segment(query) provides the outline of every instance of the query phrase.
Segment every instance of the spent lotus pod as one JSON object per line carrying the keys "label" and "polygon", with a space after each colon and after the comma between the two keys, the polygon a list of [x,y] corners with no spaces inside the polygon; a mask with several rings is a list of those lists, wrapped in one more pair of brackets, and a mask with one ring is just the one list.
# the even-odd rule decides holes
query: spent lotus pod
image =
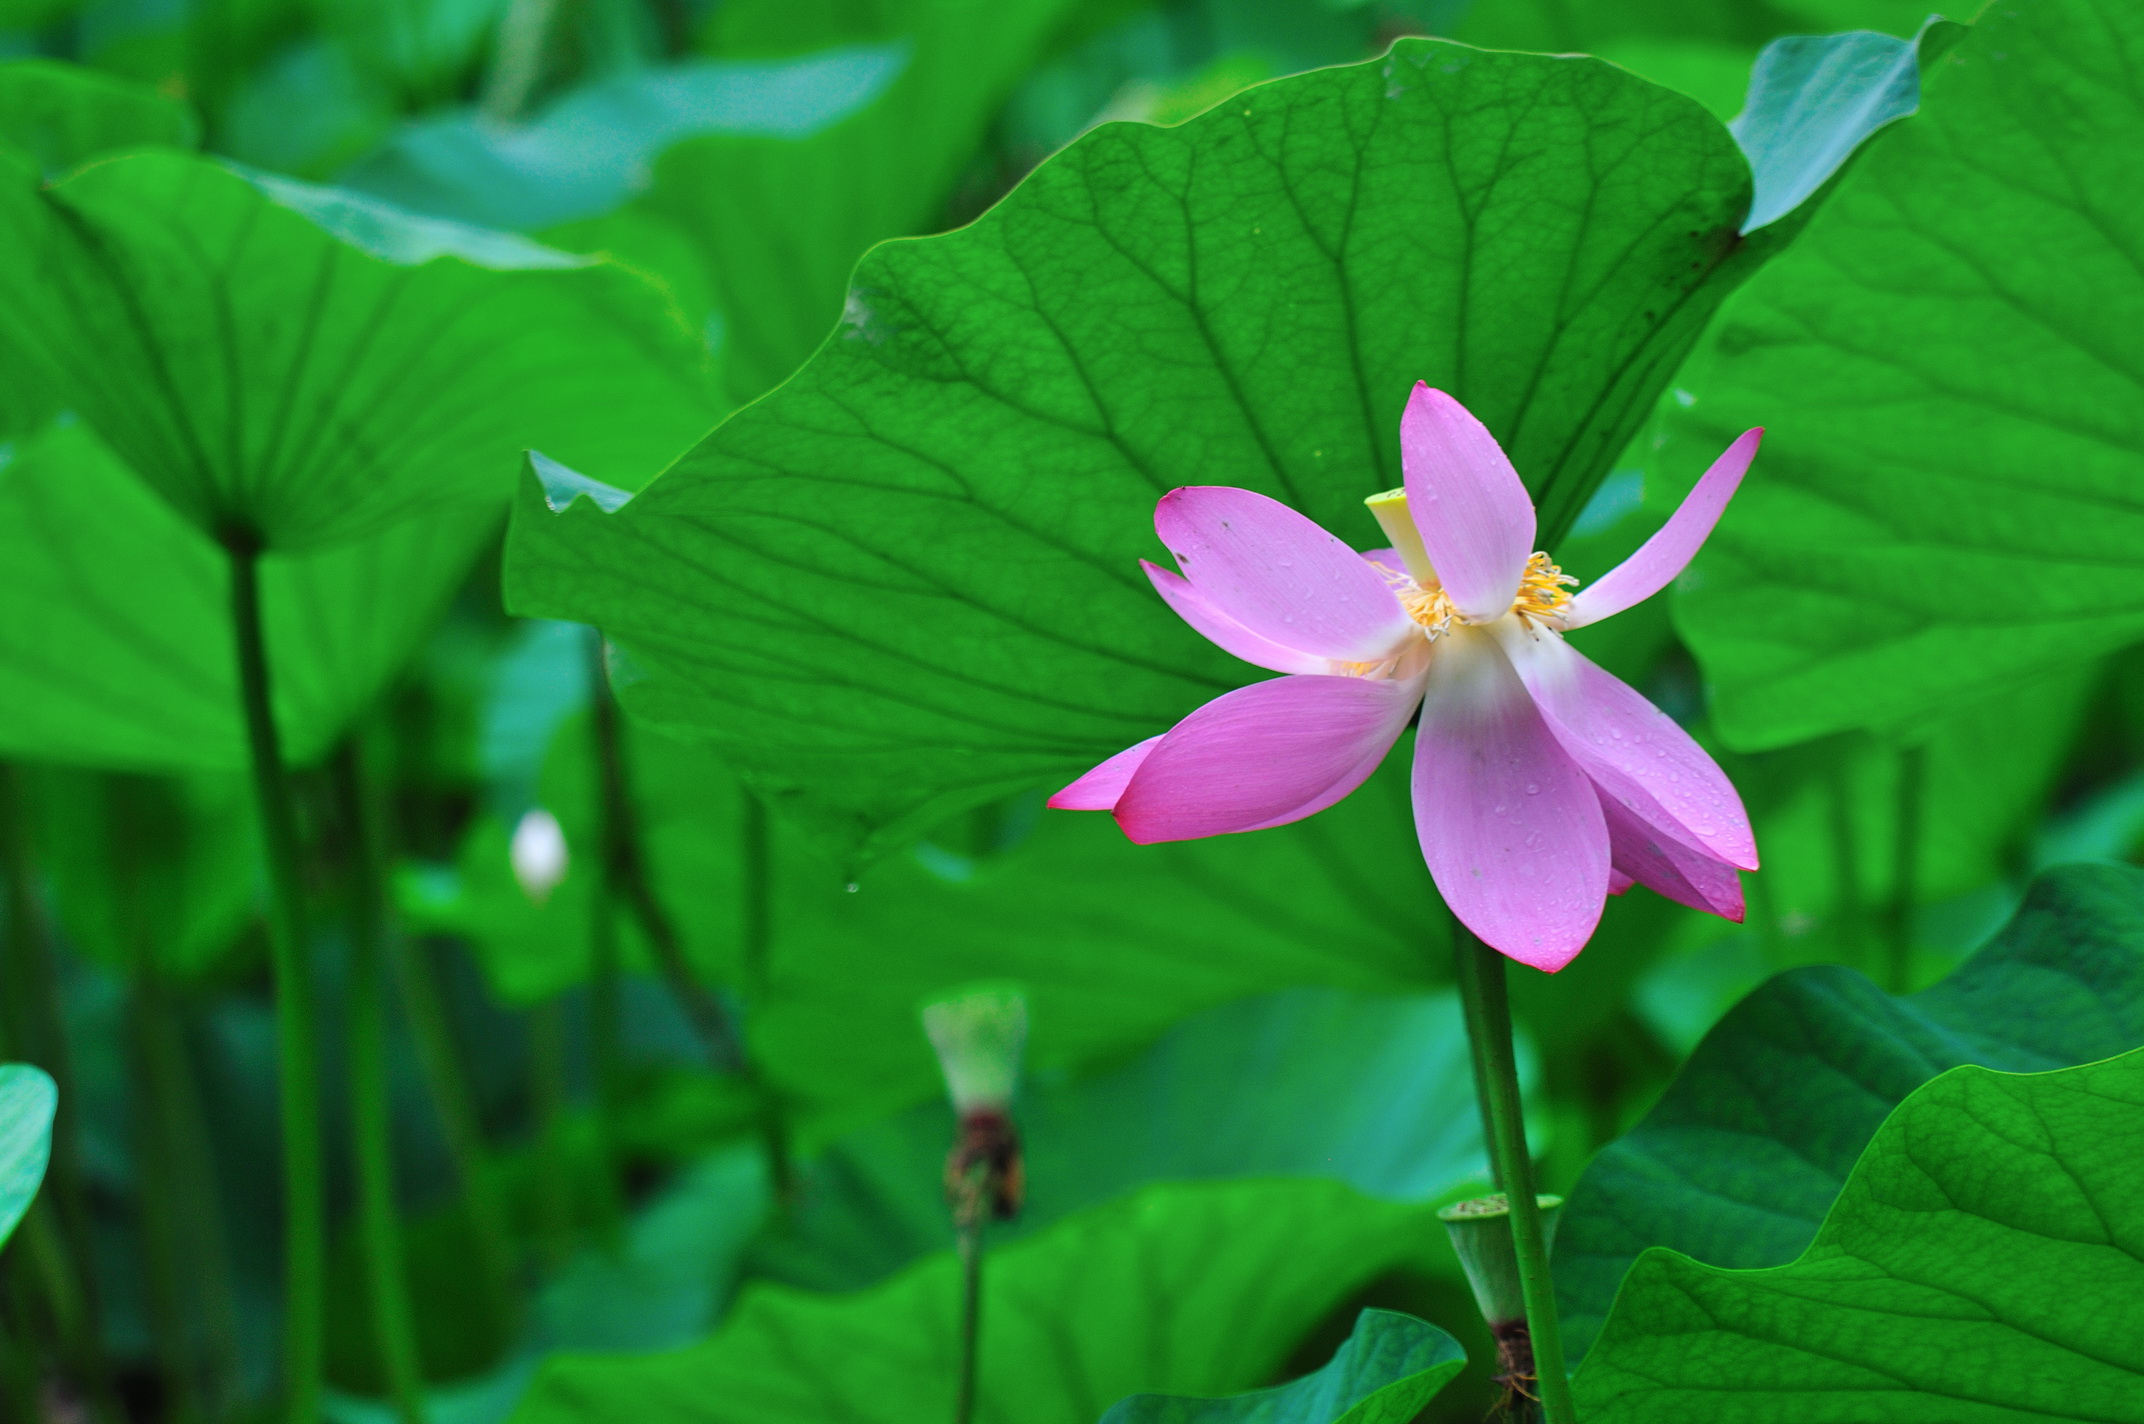
{"label": "spent lotus pod", "polygon": [[1739,921],[1744,907],[1737,871],[1757,869],[1756,846],[1739,795],[1707,753],[1665,713],[1566,643],[1564,633],[1629,608],[1667,587],[1704,543],[1755,455],[1762,430],[1746,431],[1717,459],[1665,525],[1630,558],[1583,590],[1534,546],[1536,511],[1520,478],[1490,432],[1453,397],[1418,383],[1400,424],[1404,487],[1366,500],[1393,546],[1360,554],[1290,507],[1252,491],[1223,487],[1179,487],[1159,500],[1155,527],[1182,572],[1144,565],[1157,593],[1202,636],[1238,658],[1285,675],[1224,693],[1169,729],[1108,759],[1050,798],[1053,808],[1110,811],[1131,840],[1144,844],[1271,828],[1323,811],[1363,784],[1419,713],[1412,795],[1420,847],[1441,896],[1468,930],[1504,955],[1552,973],[1573,959],[1595,930],[1607,898],[1639,882],[1680,903]]}
{"label": "spent lotus pod", "polygon": [[1014,986],[982,984],[928,1001],[922,1009],[923,1027],[936,1053],[954,1109],[964,1118],[978,1112],[1002,1112],[1009,1106],[1018,1080],[1027,1031],[1027,1007],[1024,993]]}
{"label": "spent lotus pod", "polygon": [[567,875],[570,863],[568,844],[560,822],[552,812],[541,807],[528,810],[515,825],[510,844],[510,862],[515,879],[527,897],[535,904],[542,906]]}

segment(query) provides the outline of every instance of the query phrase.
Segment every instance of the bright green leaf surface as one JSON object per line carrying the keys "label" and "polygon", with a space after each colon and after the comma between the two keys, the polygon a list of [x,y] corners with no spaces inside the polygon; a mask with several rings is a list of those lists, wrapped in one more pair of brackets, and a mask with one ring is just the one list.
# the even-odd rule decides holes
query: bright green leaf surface
{"label": "bright green leaf surface", "polygon": [[93,155],[115,149],[142,146],[190,147],[198,140],[198,124],[189,110],[154,90],[90,69],[44,60],[27,60],[0,65],[0,141],[30,153],[48,178],[56,178]]}
{"label": "bright green leaf surface", "polygon": [[5,1242],[36,1195],[47,1164],[57,1093],[53,1080],[41,1069],[26,1064],[0,1065],[0,1246]]}
{"label": "bright green leaf surface", "polygon": [[517,611],[595,621],[631,654],[622,694],[642,717],[715,740],[767,792],[803,795],[841,834],[899,840],[953,810],[1069,774],[1163,727],[1247,672],[1170,616],[1139,573],[1156,497],[1175,484],[1234,483],[1280,496],[1358,544],[1375,537],[1361,497],[1399,482],[1397,416],[1416,378],[1451,388],[1497,431],[1543,504],[1547,538],[1573,518],[1735,273],[1749,172],[1723,128],[1691,102],[1594,60],[1492,53],[1409,39],[1380,61],[1277,80],[1177,129],[1108,124],[1059,154],[975,225],[940,238],[879,248],[860,266],[841,329],[781,392],[741,413],[615,516],[578,501],[556,517],[525,487],[509,561],[508,598]]}
{"label": "bright green leaf surface", "polygon": [[2023,1072],[2058,1068],[2123,1052],[2144,1043],[2144,872],[2130,867],[2074,866],[2046,873],[2008,928],[1947,980],[1919,994],[1896,999],[1844,967],[1818,966],[1778,975],[1750,996],[1709,1033],[1659,1104],[1634,1131],[1602,1151],[1569,1196],[1556,1241],[1559,1293],[1574,1354],[1594,1336],[1631,1261],[1649,1246],[1667,1246],[1719,1267],[1781,1266],[1808,1245],[1869,1139],[1892,1107],[1934,1076],[1963,1063]]}
{"label": "bright green leaf surface", "polygon": [[[143,769],[240,769],[246,765],[228,602],[228,562],[206,536],[179,517],[81,426],[62,424],[0,463],[0,654],[11,674],[0,681],[0,753],[46,760]],[[301,556],[270,555],[262,564],[263,596],[276,709],[289,756],[313,759],[375,699],[437,615],[496,521],[495,511],[476,507],[449,510],[343,547]]]}
{"label": "bright green leaf surface", "polygon": [[1144,1395],[1122,1401],[1105,1415],[1102,1424],[1409,1424],[1426,1402],[1466,1365],[1459,1345],[1436,1327],[1397,1312],[1366,1309],[1334,1359],[1318,1372],[1282,1386],[1232,1398],[1203,1400]]}
{"label": "bright green leaf surface", "polygon": [[[1274,1372],[1306,1329],[1356,1286],[1430,1254],[1442,1229],[1429,1209],[1371,1201],[1336,1183],[1307,1180],[1158,1185],[991,1253],[984,1274],[986,1338],[981,1364],[980,1424],[1090,1424],[1118,1399],[1141,1390],[1215,1395],[1260,1384]],[[858,1424],[940,1424],[951,1409],[959,1294],[959,1262],[947,1252],[868,1292],[828,1297],[765,1284],[747,1289],[716,1336],[685,1351],[641,1357],[560,1359],[547,1367],[514,1417],[517,1424],[581,1424],[626,1417],[643,1424],[785,1424],[836,1417]]]}
{"label": "bright green leaf surface", "polygon": [[519,239],[414,217],[346,195],[263,176],[253,181],[207,159],[150,150],[91,165],[49,189],[17,169],[0,182],[0,294],[12,311],[0,345],[0,377],[38,379],[199,530],[253,529],[274,549],[297,552],[346,541],[404,519],[493,504],[507,493],[520,449],[539,444],[618,484],[637,486],[706,428],[716,413],[698,340],[661,295],[637,275]]}
{"label": "bright green leaf surface", "polygon": [[2058,1420],[2116,1424],[2144,1420],[2144,1177],[2137,1172],[2137,1145],[2144,1132],[2144,1052],[2086,1066],[2018,1076],[1961,1066],[1919,1090],[1884,1121],[1807,1251],[1790,1265],[1766,1271],[1723,1271],[1669,1251],[1651,1251],[1635,1265],[1600,1340],[1576,1383],[1588,1424],[2018,1424]]}
{"label": "bright green leaf surface", "polygon": [[1755,474],[1687,579],[1677,617],[1713,684],[1716,721],[1731,745],[1770,748],[1847,727],[1892,724],[2008,685],[2024,673],[2088,659],[2144,634],[2144,586],[2130,575],[2144,534],[2144,276],[2144,21],[2115,0],[2048,0],[1993,6],[1966,40],[1929,71],[1921,113],[1878,143],[1785,257],[1724,311],[1710,360],[1682,380],[1693,402],[1668,463],[1694,474],[1720,434],[1761,422],[1770,432]]}

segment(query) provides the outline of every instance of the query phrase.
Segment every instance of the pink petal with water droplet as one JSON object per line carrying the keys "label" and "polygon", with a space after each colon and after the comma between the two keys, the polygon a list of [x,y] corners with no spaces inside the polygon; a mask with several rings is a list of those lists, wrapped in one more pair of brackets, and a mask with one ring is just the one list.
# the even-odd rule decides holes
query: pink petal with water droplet
{"label": "pink petal with water droplet", "polygon": [[1611,875],[1609,843],[1600,799],[1591,782],[1554,737],[1494,638],[1469,630],[1442,638],[1431,661],[1414,765],[1414,810],[1422,850],[1438,889],[1455,915],[1484,942],[1513,959],[1553,973],[1579,954],[1599,922]]}
{"label": "pink petal with water droplet", "polygon": [[1739,436],[1706,472],[1665,525],[1624,562],[1576,594],[1562,617],[1564,627],[1574,628],[1604,619],[1657,594],[1682,572],[1711,533],[1755,456],[1764,431],[1755,427]]}
{"label": "pink petal with water droplet", "polygon": [[1731,781],[1688,733],[1636,691],[1590,661],[1551,630],[1527,628],[1515,621],[1497,626],[1500,642],[1561,744],[1605,791],[1631,806],[1651,823],[1680,825],[1684,842],[1734,866],[1755,871],[1759,862],[1747,814]]}
{"label": "pink petal with water droplet", "polygon": [[1377,662],[1389,657],[1413,627],[1388,585],[1347,545],[1289,507],[1256,492],[1226,487],[1188,487],[1170,491],[1156,506],[1156,530],[1188,580],[1213,608],[1255,635],[1281,647],[1339,662]]}
{"label": "pink petal with water droplet", "polygon": [[1408,508],[1440,582],[1459,612],[1472,621],[1486,621],[1510,611],[1534,544],[1536,519],[1532,501],[1511,463],[1488,430],[1452,396],[1418,382],[1402,417],[1401,444]]}
{"label": "pink petal with water droplet", "polygon": [[1074,810],[1114,810],[1127,783],[1162,739],[1162,735],[1156,735],[1112,756],[1052,796],[1046,804],[1051,808]]}
{"label": "pink petal with water droplet", "polygon": [[1675,902],[1740,923],[1744,920],[1744,901],[1739,877],[1734,867],[1680,841],[1673,827],[1650,824],[1634,809],[1604,791],[1600,799],[1608,829],[1615,872],[1645,885]]}
{"label": "pink petal with water droplet", "polygon": [[1224,613],[1187,580],[1144,559],[1140,562],[1158,593],[1187,624],[1221,649],[1246,662],[1281,673],[1329,673],[1330,660],[1279,645],[1254,633]]}
{"label": "pink petal with water droplet", "polygon": [[1143,844],[1267,828],[1302,819],[1342,799],[1374,771],[1410,719],[1420,695],[1420,680],[1395,681],[1333,676],[1288,676],[1243,687],[1203,705],[1163,736],[1147,756],[1115,805],[1116,817],[1130,839]]}

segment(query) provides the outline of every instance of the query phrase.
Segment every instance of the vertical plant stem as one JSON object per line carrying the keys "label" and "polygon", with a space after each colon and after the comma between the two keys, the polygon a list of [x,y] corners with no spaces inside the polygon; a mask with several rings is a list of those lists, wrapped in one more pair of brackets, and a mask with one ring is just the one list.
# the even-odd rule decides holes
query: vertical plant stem
{"label": "vertical plant stem", "polygon": [[355,1154],[359,1181],[359,1216],[373,1329],[401,1424],[425,1424],[424,1391],[396,1197],[384,984],[388,934],[381,829],[365,783],[359,745],[354,737],[346,741],[334,757],[333,775],[349,842],[351,959],[346,1001]]}
{"label": "vertical plant stem", "polygon": [[571,1253],[574,1219],[571,1168],[567,1153],[565,1110],[566,1086],[564,1013],[561,1002],[555,998],[532,1007],[528,1018],[530,1083],[538,1130],[538,1207],[546,1257],[554,1269],[563,1265]]}
{"label": "vertical plant stem", "polygon": [[1927,747],[1923,744],[1904,749],[1899,755],[1892,894],[1888,925],[1887,987],[1894,993],[1904,994],[1912,988],[1916,901],[1918,897],[1918,866],[1925,794]]}
{"label": "vertical plant stem", "polygon": [[306,964],[308,941],[296,814],[274,719],[259,583],[260,540],[248,532],[232,532],[224,538],[231,565],[231,612],[255,795],[268,870],[272,959],[276,998],[285,1226],[285,1304],[284,1371],[290,1424],[314,1424],[319,1417],[323,1337],[325,1212],[317,1055],[317,1028]]}
{"label": "vertical plant stem", "polygon": [[625,1095],[621,1024],[621,966],[616,904],[606,875],[598,874],[591,912],[591,973],[587,1005],[589,1047],[594,1079],[599,1154],[598,1205],[605,1244],[614,1247],[623,1239],[624,1207],[621,1178],[622,1168],[621,1116]]}
{"label": "vertical plant stem", "polygon": [[638,819],[633,804],[617,705],[604,670],[600,637],[591,638],[594,662],[590,679],[591,709],[600,783],[604,875],[610,892],[631,907],[648,940],[666,982],[700,1040],[712,1066],[719,1071],[737,1071],[744,1065],[737,1039],[721,1002],[694,976],[674,922],[654,894],[648,875]]}
{"label": "vertical plant stem", "polygon": [[[771,968],[773,880],[773,847],[765,804],[747,788],[741,790],[740,840],[742,893],[740,907],[741,976],[747,1006],[764,1000]],[[740,1037],[739,1052],[744,1071],[759,1091],[762,1136],[777,1200],[785,1205],[794,1201],[799,1182],[790,1148],[788,1117],[779,1096],[760,1079]]]}
{"label": "vertical plant stem", "polygon": [[1487,1046],[1495,1032],[1480,982],[1481,966],[1473,952],[1476,942],[1470,931],[1454,919],[1451,926],[1455,959],[1455,977],[1459,987],[1484,1150],[1495,1190],[1508,1190],[1497,1145],[1496,1119],[1491,1097],[1492,1066],[1487,1056]]}
{"label": "vertical plant stem", "polygon": [[512,0],[499,25],[492,66],[483,86],[481,106],[486,115],[499,122],[510,122],[520,117],[541,83],[551,30],[562,0]]}
{"label": "vertical plant stem", "polygon": [[1503,957],[1463,929],[1456,933],[1458,981],[1470,1029],[1481,1029],[1476,1061],[1485,1069],[1480,1081],[1490,1120],[1490,1153],[1498,1181],[1507,1198],[1544,1424],[1575,1424],[1548,1256],[1546,1233],[1537,1197],[1517,1075]]}
{"label": "vertical plant stem", "polygon": [[397,934],[389,939],[405,1016],[409,1023],[435,1113],[451,1156],[492,1302],[502,1327],[512,1329],[515,1314],[511,1240],[490,1166],[490,1153],[457,1048],[442,993],[425,947],[405,936]]}
{"label": "vertical plant stem", "polygon": [[144,1277],[154,1347],[166,1394],[166,1416],[175,1424],[190,1424],[200,1416],[200,1391],[184,1287],[190,1275],[179,1220],[184,1198],[178,1187],[182,1173],[169,1129],[171,1114],[161,1076],[162,990],[138,949],[129,987],[126,1014],[132,1087],[138,1097],[130,1113],[141,1170],[136,1200],[144,1241]]}
{"label": "vertical plant stem", "polygon": [[977,1401],[983,1248],[983,1236],[988,1213],[978,1209],[959,1225],[958,1245],[962,1268],[962,1296],[954,1424],[971,1424]]}

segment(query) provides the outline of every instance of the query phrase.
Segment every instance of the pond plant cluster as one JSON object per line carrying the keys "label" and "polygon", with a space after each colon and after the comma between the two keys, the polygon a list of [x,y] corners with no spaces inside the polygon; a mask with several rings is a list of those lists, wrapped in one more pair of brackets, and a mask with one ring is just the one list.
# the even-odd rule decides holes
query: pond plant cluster
{"label": "pond plant cluster", "polygon": [[31,1424],[972,1424],[1942,1424],[2144,1420],[2144,94],[2144,10],[2120,0],[1996,0],[1967,14],[1864,0],[0,0],[0,1418]]}

